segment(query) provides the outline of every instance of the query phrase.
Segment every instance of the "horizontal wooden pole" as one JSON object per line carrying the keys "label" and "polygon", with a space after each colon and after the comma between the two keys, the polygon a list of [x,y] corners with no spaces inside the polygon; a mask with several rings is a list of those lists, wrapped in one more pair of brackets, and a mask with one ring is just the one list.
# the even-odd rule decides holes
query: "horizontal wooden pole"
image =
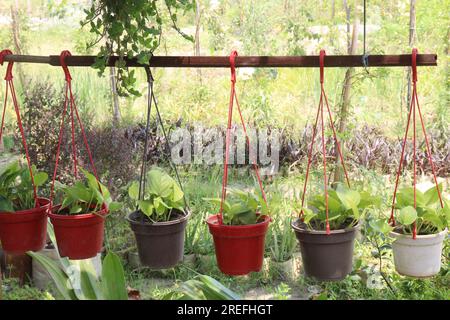
{"label": "horizontal wooden pole", "polygon": [[[149,62],[151,67],[178,68],[183,68],[187,67],[196,68],[229,68],[229,56],[153,56]],[[236,59],[236,67],[289,67],[293,68],[302,67],[319,67],[319,56],[238,56]],[[411,65],[411,54],[404,54],[400,55],[368,55],[368,67],[399,67]],[[364,67],[362,55],[331,55],[324,58],[325,67]],[[59,56],[55,55],[47,56],[15,55],[7,55],[4,60],[25,63],[38,63],[49,64],[53,66],[61,66]],[[70,56],[65,59],[68,66],[77,67],[87,67],[92,65],[95,60],[95,56]],[[419,54],[417,57],[417,66],[437,66],[437,54]],[[136,59],[127,59],[126,64],[130,67],[143,67],[144,65],[138,63]],[[118,59],[118,56],[111,56],[108,62],[108,66],[113,66]]]}

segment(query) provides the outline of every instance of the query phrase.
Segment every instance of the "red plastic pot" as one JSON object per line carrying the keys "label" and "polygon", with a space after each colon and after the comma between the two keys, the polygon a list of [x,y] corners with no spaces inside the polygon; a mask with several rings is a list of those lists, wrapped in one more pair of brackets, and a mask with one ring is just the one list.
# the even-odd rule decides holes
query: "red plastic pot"
{"label": "red plastic pot", "polygon": [[219,215],[213,215],[206,220],[214,240],[217,262],[220,270],[225,274],[230,275],[244,275],[253,272],[260,272],[263,262],[265,237],[270,220],[270,216],[262,216],[263,221],[257,224],[233,226],[227,225],[219,225],[218,220]]}
{"label": "red plastic pot", "polygon": [[60,207],[53,207],[53,212],[48,214],[53,225],[59,253],[60,257],[67,257],[72,260],[78,260],[91,258],[96,256],[102,250],[104,230],[104,222],[107,211],[103,209],[95,213],[73,215],[55,214]]}
{"label": "red plastic pot", "polygon": [[2,245],[4,251],[10,254],[23,254],[28,251],[39,251],[45,247],[47,227],[47,215],[49,208],[50,200],[43,198],[37,198],[41,207],[18,211],[13,213],[9,212],[0,212],[0,238]]}

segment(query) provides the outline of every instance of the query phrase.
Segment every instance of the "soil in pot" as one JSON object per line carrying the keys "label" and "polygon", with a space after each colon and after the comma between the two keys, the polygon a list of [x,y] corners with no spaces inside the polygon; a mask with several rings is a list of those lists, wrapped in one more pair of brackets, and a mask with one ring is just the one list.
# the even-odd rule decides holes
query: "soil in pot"
{"label": "soil in pot", "polygon": [[53,225],[59,253],[60,257],[67,257],[72,260],[78,260],[92,258],[102,251],[104,231],[104,222],[107,212],[104,208],[98,212],[94,213],[71,215],[60,213],[56,213],[60,207],[56,206],[49,215],[51,221]]}
{"label": "soil in pot", "polygon": [[304,270],[307,276],[313,277],[323,281],[336,281],[344,279],[352,270],[354,241],[359,225],[346,229],[331,230],[331,232],[328,236],[325,231],[310,230],[304,223],[298,219],[292,222],[292,226],[299,242]]}
{"label": "soil in pot", "polygon": [[240,225],[236,226],[224,225],[219,225],[218,220],[219,215],[212,215],[207,220],[209,230],[213,237],[214,241],[217,263],[222,273],[230,275],[244,275],[253,272],[259,272],[263,264],[265,237],[271,217],[266,216],[261,216],[261,222],[250,225]]}
{"label": "soil in pot", "polygon": [[173,267],[183,260],[185,231],[190,212],[185,215],[181,212],[175,212],[169,221],[152,223],[147,217],[143,218],[143,216],[140,212],[136,211],[128,215],[127,219],[135,235],[140,260],[143,265],[153,269],[165,269]]}
{"label": "soil in pot", "polygon": [[10,254],[18,255],[26,253],[28,251],[38,251],[45,247],[47,226],[47,215],[49,208],[50,200],[43,198],[37,198],[41,207],[18,211],[13,213],[9,212],[0,212],[0,239],[4,251]]}
{"label": "soil in pot", "polygon": [[430,277],[439,273],[441,266],[441,261],[443,242],[447,235],[448,230],[446,229],[439,233],[428,235],[417,235],[416,239],[413,239],[411,235],[403,234],[398,228],[389,234],[396,240],[392,244],[395,268],[399,274],[414,277]]}

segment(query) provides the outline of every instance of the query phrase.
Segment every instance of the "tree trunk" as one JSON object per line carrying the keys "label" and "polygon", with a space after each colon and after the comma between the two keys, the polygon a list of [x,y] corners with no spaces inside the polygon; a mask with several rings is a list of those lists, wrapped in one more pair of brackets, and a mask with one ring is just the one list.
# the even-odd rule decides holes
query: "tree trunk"
{"label": "tree trunk", "polygon": [[[201,55],[200,48],[200,31],[201,23],[200,25],[201,19],[201,13],[202,15],[200,4],[200,0],[196,0],[195,21],[196,26],[194,42],[194,54],[195,56],[199,56]],[[202,73],[200,68],[197,68],[197,73],[200,83],[202,83]]]}
{"label": "tree trunk", "polygon": [[[340,104],[339,113],[339,125],[336,131],[341,134],[345,132],[347,125],[351,100],[351,95],[350,95],[352,83],[351,82],[354,72],[354,68],[348,68],[345,74],[343,87],[342,92],[342,99]],[[351,39],[351,43],[348,52],[348,54],[352,55],[356,54],[358,42],[358,31],[359,19],[355,18],[353,25],[353,31]],[[334,171],[334,183],[340,182],[344,181],[343,169],[340,163],[339,154],[337,149],[337,145],[335,145],[335,150],[336,168]],[[344,154],[344,144],[341,140],[340,145],[342,153]]]}
{"label": "tree trunk", "polygon": [[[414,44],[416,37],[416,12],[415,8],[416,4],[416,0],[410,0],[410,12],[409,33],[409,47],[412,48]],[[411,68],[408,67],[407,76],[407,88],[406,107],[409,112],[409,104],[411,97]]]}
{"label": "tree trunk", "polygon": [[110,73],[111,89],[113,101],[113,122],[115,125],[119,124],[121,117],[121,115],[119,105],[119,100],[117,92],[116,81],[115,71],[115,67],[110,67]]}
{"label": "tree trunk", "polygon": [[[19,30],[20,30],[19,22],[18,5],[17,1],[16,0],[15,5],[16,6],[11,6],[11,12],[12,26],[11,24],[14,47],[14,53],[19,55],[23,54],[22,49]],[[22,70],[21,64],[16,64],[16,68],[18,76],[22,86],[23,87],[25,83],[25,78],[23,73]]]}

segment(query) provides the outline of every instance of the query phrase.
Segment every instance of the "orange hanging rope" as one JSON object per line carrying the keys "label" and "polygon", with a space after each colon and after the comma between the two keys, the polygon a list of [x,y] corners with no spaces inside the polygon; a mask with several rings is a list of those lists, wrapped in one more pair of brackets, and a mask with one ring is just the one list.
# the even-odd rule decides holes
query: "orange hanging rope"
{"label": "orange hanging rope", "polygon": [[[416,195],[417,174],[416,155],[416,105],[419,116],[426,146],[428,160],[430,164],[435,184],[442,209],[444,206],[441,193],[438,184],[434,164],[432,159],[430,146],[419,104],[417,92],[417,59],[418,51],[415,47],[412,51],[411,63],[412,73],[412,82],[413,88],[405,133],[402,145],[402,150],[399,165],[397,172],[393,198],[392,202],[391,211],[389,222],[392,226],[395,226],[395,222],[394,213],[397,190],[398,190],[399,180],[400,174],[402,170],[406,143],[410,126],[411,116],[412,114],[413,138],[413,179],[414,201],[414,209],[417,206]],[[417,235],[417,227],[414,221],[413,228],[413,239],[416,239]]]}
{"label": "orange hanging rope", "polygon": [[325,50],[321,50],[319,55],[320,75],[320,79],[321,93],[315,121],[313,128],[312,140],[309,149],[307,166],[305,180],[303,188],[302,201],[302,208],[298,216],[302,219],[305,200],[305,198],[312,159],[313,147],[317,131],[317,127],[319,116],[321,120],[321,136],[322,146],[323,164],[324,184],[326,215],[326,233],[330,234],[329,216],[327,171],[326,168],[327,164],[326,157],[326,149],[324,117],[324,101],[326,106],[334,141],[338,152],[341,164],[343,168],[348,187],[350,187],[350,183],[343,156],[339,141],[338,140],[332,117],[331,109],[330,109],[327,96],[324,87],[324,75],[325,57],[326,55]]}

